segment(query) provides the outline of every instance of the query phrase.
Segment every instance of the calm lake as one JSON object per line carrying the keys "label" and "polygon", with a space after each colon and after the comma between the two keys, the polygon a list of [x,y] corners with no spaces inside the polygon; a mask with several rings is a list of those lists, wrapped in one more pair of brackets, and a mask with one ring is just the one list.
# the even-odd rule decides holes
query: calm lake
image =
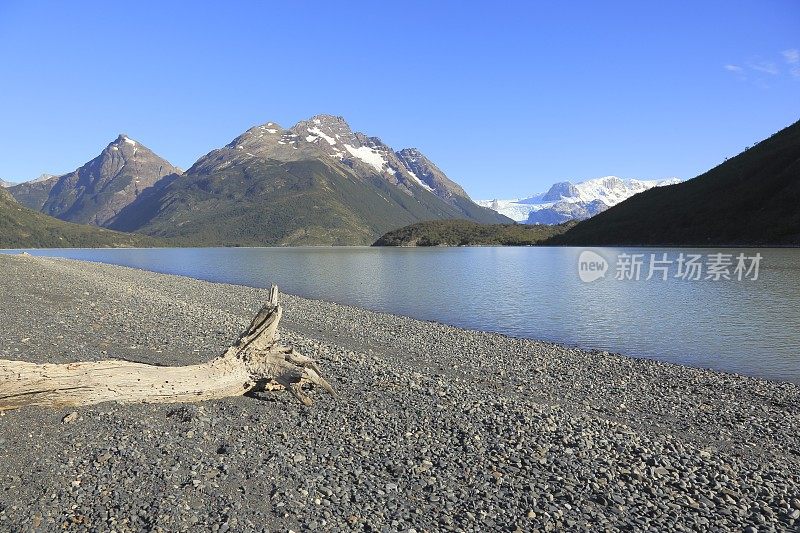
{"label": "calm lake", "polygon": [[[581,257],[583,249],[538,247],[422,248],[311,247],[307,248],[76,249],[28,250],[32,254],[91,260],[219,282],[264,287],[276,282],[284,292],[469,328],[623,353],[629,355],[800,383],[800,249],[694,249],[596,248],[599,256]],[[699,279],[682,279],[698,277],[698,271],[691,271],[681,253],[700,255],[693,262],[700,265]],[[607,264],[605,275],[591,282],[581,280],[601,273],[603,259]],[[638,281],[632,265],[641,263]],[[583,276],[579,275],[579,258],[583,260]],[[752,260],[760,252],[762,260]]]}

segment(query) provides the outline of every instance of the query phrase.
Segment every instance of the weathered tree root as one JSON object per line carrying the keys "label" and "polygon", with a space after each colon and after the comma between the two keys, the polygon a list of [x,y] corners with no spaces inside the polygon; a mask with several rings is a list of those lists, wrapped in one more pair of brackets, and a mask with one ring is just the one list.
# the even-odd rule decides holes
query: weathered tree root
{"label": "weathered tree root", "polygon": [[313,402],[302,390],[302,384],[311,382],[335,396],[334,390],[324,378],[313,360],[277,343],[276,331],[283,311],[278,302],[278,288],[273,286],[270,292],[270,299],[260,310],[240,336],[222,355],[206,363],[179,367],[162,367],[121,360],[59,364],[38,364],[13,360],[0,360],[0,411],[30,405],[50,406],[54,407],[88,405],[111,401],[126,403],[176,403],[195,402],[241,395],[251,391],[287,389],[307,407]]}

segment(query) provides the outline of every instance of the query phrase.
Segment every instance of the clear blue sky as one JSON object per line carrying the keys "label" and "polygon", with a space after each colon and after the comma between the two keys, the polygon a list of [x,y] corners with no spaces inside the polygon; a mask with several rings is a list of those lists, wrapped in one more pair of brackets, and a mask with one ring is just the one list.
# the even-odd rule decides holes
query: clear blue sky
{"label": "clear blue sky", "polygon": [[178,166],[187,168],[200,156],[224,144],[252,125],[273,121],[287,126],[319,112],[345,116],[354,129],[380,137],[396,149],[416,145],[476,198],[512,197],[538,191],[561,179],[578,180],[610,174],[639,178],[691,177],[800,118],[800,58],[800,5],[799,1],[581,2],[203,2],[46,2],[2,0],[0,8],[0,178],[18,181],[72,170],[93,157],[120,132],[126,132]]}

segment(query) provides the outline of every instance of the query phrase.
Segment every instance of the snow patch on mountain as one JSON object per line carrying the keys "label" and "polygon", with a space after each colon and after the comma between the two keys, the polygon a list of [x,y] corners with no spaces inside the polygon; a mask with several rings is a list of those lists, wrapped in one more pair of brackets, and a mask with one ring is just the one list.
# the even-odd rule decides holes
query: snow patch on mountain
{"label": "snow patch on mountain", "polygon": [[327,135],[321,130],[315,127],[313,128],[309,128],[308,130],[311,134],[321,138],[328,142],[329,145],[333,146],[337,143],[335,139]]}
{"label": "snow patch on mountain", "polygon": [[352,155],[365,163],[370,165],[379,172],[383,172],[385,166],[389,165],[380,153],[372,148],[366,146],[354,147],[348,144],[345,144],[345,149]]}
{"label": "snow patch on mountain", "polygon": [[427,184],[422,181],[412,170],[408,169],[406,169],[409,174],[415,181],[417,183],[425,189],[429,191],[430,192],[434,192],[434,189]]}

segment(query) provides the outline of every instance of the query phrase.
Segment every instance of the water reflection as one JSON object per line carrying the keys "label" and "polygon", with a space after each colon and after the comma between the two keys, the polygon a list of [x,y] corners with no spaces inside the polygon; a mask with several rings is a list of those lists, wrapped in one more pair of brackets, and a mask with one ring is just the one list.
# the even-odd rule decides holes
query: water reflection
{"label": "water reflection", "polygon": [[[800,249],[758,249],[764,257],[758,281],[613,280],[613,266],[605,278],[593,283],[582,283],[577,274],[578,248],[449,248],[403,249],[347,247],[316,248],[212,248],[184,249],[35,250],[30,253],[91,260],[216,281],[263,287],[277,282],[285,292],[471,328],[614,351],[628,354],[800,383]],[[598,249],[607,259],[623,252],[677,254],[678,250],[616,249]],[[691,250],[705,255],[717,250]],[[753,255],[757,250],[735,250]]]}

